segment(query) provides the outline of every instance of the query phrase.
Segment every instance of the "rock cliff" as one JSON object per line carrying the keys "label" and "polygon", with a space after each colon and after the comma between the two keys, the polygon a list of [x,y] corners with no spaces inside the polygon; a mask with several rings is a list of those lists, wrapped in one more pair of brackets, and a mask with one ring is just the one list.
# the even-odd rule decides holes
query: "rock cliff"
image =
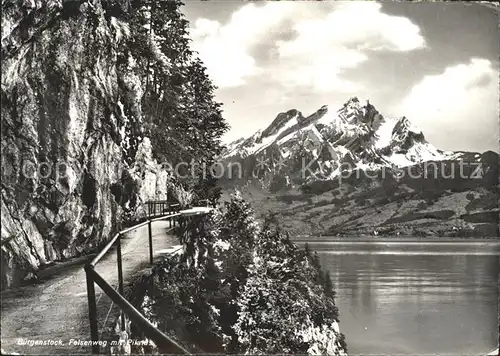
{"label": "rock cliff", "polygon": [[143,137],[141,105],[142,90],[145,79],[140,74],[138,52],[130,50],[130,29],[125,17],[130,6],[128,2],[108,1],[31,1],[2,1],[2,109],[1,147],[2,151],[1,194],[2,288],[14,285],[43,266],[91,251],[101,244],[128,218],[140,217],[144,212],[141,203],[148,199],[165,197],[169,176],[152,157],[150,140]]}

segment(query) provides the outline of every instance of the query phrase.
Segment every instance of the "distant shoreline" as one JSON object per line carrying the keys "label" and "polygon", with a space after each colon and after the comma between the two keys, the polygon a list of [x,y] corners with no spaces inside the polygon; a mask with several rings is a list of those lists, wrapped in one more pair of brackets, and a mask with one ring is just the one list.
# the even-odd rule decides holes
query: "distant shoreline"
{"label": "distant shoreline", "polygon": [[313,251],[345,254],[406,254],[429,255],[453,255],[457,254],[494,255],[500,256],[500,239],[481,239],[455,240],[451,239],[432,241],[428,239],[409,238],[374,238],[370,239],[364,238],[334,238],[330,238],[324,239],[299,239],[291,240],[298,245],[303,245],[308,244]]}
{"label": "distant shoreline", "polygon": [[354,236],[346,236],[342,237],[336,236],[308,236],[300,235],[290,239],[296,243],[302,243],[313,242],[317,243],[352,242],[364,243],[371,242],[392,243],[405,242],[403,243],[420,242],[431,244],[450,243],[460,243],[464,244],[475,243],[498,243],[500,247],[500,237],[478,238],[480,237],[447,237],[443,238],[439,237],[424,237],[402,236],[393,236],[395,237],[387,236],[362,236],[358,237]]}

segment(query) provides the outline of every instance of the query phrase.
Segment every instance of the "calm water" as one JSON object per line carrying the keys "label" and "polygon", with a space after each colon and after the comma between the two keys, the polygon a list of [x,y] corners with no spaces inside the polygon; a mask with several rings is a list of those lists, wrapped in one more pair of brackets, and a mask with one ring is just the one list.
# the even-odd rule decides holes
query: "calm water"
{"label": "calm water", "polygon": [[346,338],[350,354],[467,354],[485,354],[498,346],[498,285],[500,244],[496,242],[473,241],[455,242],[387,241],[368,242],[360,240],[353,242],[309,242],[310,247],[319,252],[324,268],[329,270],[337,293],[337,302],[340,312],[340,327]]}

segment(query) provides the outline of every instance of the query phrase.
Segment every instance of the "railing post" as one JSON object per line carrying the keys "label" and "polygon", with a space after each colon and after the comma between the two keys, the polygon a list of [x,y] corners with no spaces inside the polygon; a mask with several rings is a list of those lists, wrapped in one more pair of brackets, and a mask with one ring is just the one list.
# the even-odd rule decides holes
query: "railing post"
{"label": "railing post", "polygon": [[[119,290],[119,294],[123,296],[124,296],[123,274],[122,263],[121,239],[122,236],[120,232],[118,239],[117,240],[117,262],[118,270]],[[121,326],[123,332],[125,329],[125,318],[123,312],[122,314],[121,321]]]}
{"label": "railing post", "polygon": [[178,220],[178,224],[181,238],[181,244],[184,244],[184,237],[185,232],[183,227],[184,225],[184,217],[180,216]]}
{"label": "railing post", "polygon": [[100,350],[99,351],[99,346],[97,343],[99,337],[98,336],[97,314],[96,301],[94,281],[88,270],[93,267],[86,265],[85,267],[87,287],[88,304],[89,310],[89,317],[90,329],[92,345],[92,354],[99,354]]}
{"label": "railing post", "polygon": [[153,248],[152,235],[152,231],[151,220],[148,220],[148,226],[149,244],[150,264],[152,265],[153,263]]}

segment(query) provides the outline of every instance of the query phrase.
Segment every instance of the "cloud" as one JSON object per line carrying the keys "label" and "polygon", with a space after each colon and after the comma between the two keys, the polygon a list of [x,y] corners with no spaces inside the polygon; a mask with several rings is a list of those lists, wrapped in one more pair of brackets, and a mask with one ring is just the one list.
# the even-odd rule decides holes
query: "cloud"
{"label": "cloud", "polygon": [[282,79],[286,81],[291,85],[308,85],[321,92],[335,91],[354,92],[360,90],[359,86],[341,77],[342,72],[346,69],[354,68],[369,59],[368,51],[409,51],[425,47],[425,40],[420,34],[420,28],[406,18],[387,15],[381,12],[381,4],[365,2],[354,2],[352,3],[340,3],[326,17],[317,19],[307,19],[298,22],[295,26],[297,37],[291,41],[278,41],[278,51],[282,61],[290,60],[291,65],[278,70]]}
{"label": "cloud", "polygon": [[468,149],[473,146],[477,147],[478,141],[483,150],[494,148],[498,151],[498,113],[499,107],[498,84],[498,71],[488,59],[472,58],[469,62],[448,67],[440,74],[426,76],[412,88],[395,111],[400,115],[405,115],[415,121],[432,143],[445,149]]}
{"label": "cloud", "polygon": [[223,25],[219,22],[201,18],[196,21],[190,33],[193,43],[193,49],[199,52],[201,58],[207,67],[209,74],[213,79],[216,85],[220,87],[232,87],[244,84],[246,78],[261,73],[262,69],[258,67],[255,60],[249,53],[252,47],[256,45],[275,27],[293,11],[291,4],[268,3],[264,6],[257,6],[252,3],[242,7],[233,14],[227,24]]}
{"label": "cloud", "polygon": [[[271,77],[274,81],[287,86],[308,88],[313,91],[324,92],[335,90],[345,92],[351,92],[359,89],[357,85],[341,77],[344,70],[355,67],[368,60],[370,51],[409,51],[425,47],[425,39],[421,36],[419,27],[406,18],[388,15],[381,12],[382,4],[368,2],[334,3],[317,5],[313,3],[293,2],[269,2],[260,7],[252,3],[243,6],[233,14],[226,24],[206,19],[198,19],[193,26],[191,33],[194,49],[198,51],[216,85],[220,87],[233,87],[243,85],[249,78],[261,75]],[[267,57],[274,59],[266,61],[252,56],[252,50],[260,45],[270,51]],[[281,34],[287,34],[285,40]]]}

